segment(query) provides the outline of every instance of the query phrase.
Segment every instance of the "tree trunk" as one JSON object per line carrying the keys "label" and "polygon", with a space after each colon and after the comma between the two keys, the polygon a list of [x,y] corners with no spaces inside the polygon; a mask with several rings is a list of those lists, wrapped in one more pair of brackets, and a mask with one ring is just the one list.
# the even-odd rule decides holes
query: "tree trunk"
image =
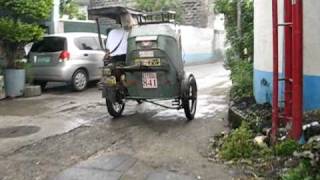
{"label": "tree trunk", "polygon": [[[242,39],[242,16],[241,18],[242,14],[242,0],[237,0],[237,33],[239,38]],[[244,53],[243,50],[244,52],[242,41],[241,39],[240,48],[240,52],[238,52],[238,57],[242,59],[244,57]]]}
{"label": "tree trunk", "polygon": [[240,37],[242,33],[241,30],[242,29],[241,22],[242,9],[241,4],[242,6],[242,0],[237,0],[237,28],[238,34]]}
{"label": "tree trunk", "polygon": [[17,44],[8,42],[6,41],[5,40],[2,44],[2,47],[4,52],[5,58],[6,63],[7,61],[7,68],[12,68],[10,69],[15,68],[15,62],[17,54],[17,50],[18,48]]}

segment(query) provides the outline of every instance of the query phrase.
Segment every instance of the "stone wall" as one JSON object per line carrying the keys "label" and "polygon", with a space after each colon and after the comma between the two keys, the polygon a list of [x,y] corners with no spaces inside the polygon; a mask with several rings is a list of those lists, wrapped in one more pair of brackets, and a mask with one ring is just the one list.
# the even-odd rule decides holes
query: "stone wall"
{"label": "stone wall", "polygon": [[208,18],[208,11],[206,7],[206,2],[203,0],[202,1],[198,0],[183,0],[182,4],[183,8],[183,17],[182,15],[183,24],[187,25],[191,25],[199,27],[205,27],[207,26]]}
{"label": "stone wall", "polygon": [[[213,0],[181,0],[182,6],[183,15],[182,16],[182,24],[187,25],[192,25],[198,27],[205,27],[210,26],[212,25],[211,21],[213,21],[211,14],[213,14],[212,8],[211,3],[212,5]],[[90,6],[91,8],[108,6],[113,5],[119,5],[131,7],[134,7],[134,0],[90,0]]]}

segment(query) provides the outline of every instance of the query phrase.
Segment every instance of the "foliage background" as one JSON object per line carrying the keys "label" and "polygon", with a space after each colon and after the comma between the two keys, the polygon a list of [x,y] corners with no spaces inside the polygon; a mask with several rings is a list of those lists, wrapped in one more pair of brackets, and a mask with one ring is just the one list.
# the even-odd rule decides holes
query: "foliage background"
{"label": "foliage background", "polygon": [[181,22],[182,11],[181,4],[182,6],[181,1],[177,0],[135,0],[136,6],[137,9],[147,11],[145,12],[163,11],[167,11],[169,10],[176,11],[177,15],[177,21],[180,22]]}
{"label": "foliage background", "polygon": [[233,87],[231,91],[231,95],[234,99],[253,96],[253,58],[252,60],[254,50],[253,45],[253,7],[253,0],[241,0],[241,29],[238,29],[237,19],[238,13],[237,4],[239,0],[216,0],[215,3],[214,9],[216,13],[221,13],[225,15],[225,23],[227,42],[230,46],[226,53],[226,64],[231,70],[231,78],[233,82]]}
{"label": "foliage background", "polygon": [[70,20],[71,19],[86,20],[86,15],[79,11],[79,5],[73,0],[60,0],[60,16],[62,17],[64,15],[68,15]]}
{"label": "foliage background", "polygon": [[44,33],[44,31],[37,23],[48,18],[53,5],[52,0],[9,0],[0,0],[0,10],[2,13],[0,19],[0,45],[2,50],[4,50],[5,58],[7,60],[9,68],[15,68],[15,61],[17,57],[17,52],[18,48],[31,41],[41,39]]}

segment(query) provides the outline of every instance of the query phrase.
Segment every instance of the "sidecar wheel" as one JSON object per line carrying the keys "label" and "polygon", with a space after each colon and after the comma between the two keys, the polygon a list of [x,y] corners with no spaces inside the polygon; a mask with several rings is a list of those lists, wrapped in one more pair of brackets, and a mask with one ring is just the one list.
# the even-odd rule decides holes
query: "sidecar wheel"
{"label": "sidecar wheel", "polygon": [[121,101],[123,102],[111,102],[107,97],[106,99],[106,103],[109,114],[115,118],[117,118],[121,116],[124,110],[125,106],[125,102]]}
{"label": "sidecar wheel", "polygon": [[136,101],[139,105],[143,104],[143,100],[136,100]]}
{"label": "sidecar wheel", "polygon": [[197,86],[196,81],[193,75],[190,75],[188,78],[187,82],[186,82],[182,98],[182,105],[184,109],[185,113],[186,116],[188,120],[193,120],[195,116],[197,105]]}

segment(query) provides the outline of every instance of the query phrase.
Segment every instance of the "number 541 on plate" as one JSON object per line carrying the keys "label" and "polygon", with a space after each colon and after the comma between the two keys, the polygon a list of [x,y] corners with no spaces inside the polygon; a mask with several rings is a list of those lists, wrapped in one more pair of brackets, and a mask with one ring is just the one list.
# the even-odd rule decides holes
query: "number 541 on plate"
{"label": "number 541 on plate", "polygon": [[157,75],[157,73],[142,73],[142,80],[143,88],[148,89],[153,89],[158,88]]}

